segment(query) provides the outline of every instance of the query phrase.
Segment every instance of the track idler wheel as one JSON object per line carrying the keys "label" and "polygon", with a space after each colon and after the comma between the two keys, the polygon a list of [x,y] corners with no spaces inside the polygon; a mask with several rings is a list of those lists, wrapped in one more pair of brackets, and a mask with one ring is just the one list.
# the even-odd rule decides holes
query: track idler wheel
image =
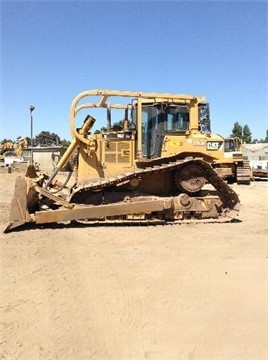
{"label": "track idler wheel", "polygon": [[175,174],[175,182],[176,186],[182,190],[187,192],[188,193],[195,193],[201,190],[201,189],[204,185],[206,182],[203,169],[198,165],[194,164],[189,164],[191,165],[187,165],[181,169],[177,170]]}

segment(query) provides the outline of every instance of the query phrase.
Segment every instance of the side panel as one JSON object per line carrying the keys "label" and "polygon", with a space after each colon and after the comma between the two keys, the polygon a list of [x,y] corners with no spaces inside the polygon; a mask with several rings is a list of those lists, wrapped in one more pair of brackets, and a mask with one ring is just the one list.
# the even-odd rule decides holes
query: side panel
{"label": "side panel", "polygon": [[166,135],[163,142],[162,151],[162,156],[166,157],[171,156],[181,155],[182,159],[186,156],[198,157],[202,157],[209,161],[213,161],[223,157],[224,151],[224,146],[223,139],[216,135],[212,135],[208,136],[203,134],[191,134],[189,135],[181,134],[175,135]]}
{"label": "side panel", "polygon": [[84,144],[80,144],[80,148],[78,162],[79,162],[78,169],[78,184],[89,182],[94,179],[107,177],[119,174],[125,172],[129,169],[134,169],[135,140],[133,136],[125,137],[124,133],[117,133],[111,134],[103,134],[96,139],[96,151],[93,151]]}

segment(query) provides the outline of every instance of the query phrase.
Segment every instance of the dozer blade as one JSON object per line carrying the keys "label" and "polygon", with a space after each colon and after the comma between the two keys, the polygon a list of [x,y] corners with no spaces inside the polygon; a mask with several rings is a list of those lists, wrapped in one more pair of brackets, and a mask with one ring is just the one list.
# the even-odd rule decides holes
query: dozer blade
{"label": "dozer blade", "polygon": [[27,182],[25,177],[21,176],[17,178],[15,184],[15,189],[13,198],[11,202],[10,209],[9,223],[7,227],[5,228],[4,233],[5,233],[26,223],[30,221],[30,216],[27,209]]}

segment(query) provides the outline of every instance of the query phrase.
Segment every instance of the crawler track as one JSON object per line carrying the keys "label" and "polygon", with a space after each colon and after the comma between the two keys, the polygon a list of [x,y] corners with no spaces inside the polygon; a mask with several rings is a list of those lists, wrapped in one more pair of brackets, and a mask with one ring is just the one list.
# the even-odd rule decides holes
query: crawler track
{"label": "crawler track", "polygon": [[[214,170],[208,163],[200,159],[193,159],[189,160],[180,160],[155,166],[138,169],[132,172],[127,172],[110,178],[98,179],[89,183],[78,186],[74,189],[70,198],[70,203],[80,203],[82,198],[87,197],[89,193],[96,192],[100,192],[118,187],[131,181],[132,179],[137,178],[141,181],[147,175],[157,174],[160,172],[164,172],[179,171],[185,167],[194,164],[202,168],[205,180],[216,189],[218,198],[221,202],[222,206],[219,207],[218,218],[226,217],[226,215],[234,209],[237,210],[239,202],[238,196]],[[191,211],[191,219],[201,219],[200,210],[195,212]],[[192,195],[190,198],[193,199],[206,200],[209,196],[203,195],[196,197]],[[126,216],[122,217],[117,217],[112,220],[126,220]],[[184,219],[188,218],[189,211],[185,208],[185,214]]]}
{"label": "crawler track", "polygon": [[[45,189],[29,178],[23,177],[17,177],[14,196],[11,204],[10,217],[10,222],[4,231],[7,232],[28,222],[33,222],[40,224],[74,221],[85,223],[104,224],[128,224],[142,225],[171,223],[208,222],[218,222],[231,221],[237,217],[239,206],[239,200],[237,195],[212,168],[209,164],[200,159],[180,160],[151,167],[147,167],[118,175],[114,177],[98,180],[73,188],[70,194],[65,200],[60,193],[56,194]],[[178,172],[188,165],[195,165],[202,169],[203,175],[207,182],[215,188],[211,190],[202,190],[196,194],[186,194],[178,188],[171,193],[160,196],[147,193],[139,194],[139,190],[132,196],[122,196],[120,189],[122,185],[126,185],[133,179],[137,178],[141,183],[146,175],[158,175],[162,172],[167,172],[171,175],[175,173],[179,176]],[[109,194],[115,192],[117,196],[120,194],[116,201],[100,201],[96,204],[82,200],[88,199],[95,194],[101,195],[100,200],[105,192]]]}
{"label": "crawler track", "polygon": [[237,184],[242,184],[249,185],[251,180],[251,172],[250,163],[248,160],[244,160],[242,164],[237,167],[237,172],[236,176],[237,180]]}

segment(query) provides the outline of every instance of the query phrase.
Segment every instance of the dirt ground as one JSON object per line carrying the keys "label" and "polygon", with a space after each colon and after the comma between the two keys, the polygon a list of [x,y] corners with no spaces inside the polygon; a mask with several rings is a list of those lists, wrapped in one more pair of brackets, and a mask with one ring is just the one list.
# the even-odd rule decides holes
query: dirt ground
{"label": "dirt ground", "polygon": [[1,314],[0,359],[15,360],[86,360],[90,359],[137,360],[149,359],[160,360],[267,360],[268,320],[267,264],[268,224],[267,218],[268,200],[268,181],[253,182],[250,186],[232,186],[238,193],[241,201],[240,222],[223,224],[192,224],[139,227],[55,226],[31,229],[2,234],[8,222],[9,204],[13,194],[15,173],[0,174],[1,193],[0,200],[0,242]]}

